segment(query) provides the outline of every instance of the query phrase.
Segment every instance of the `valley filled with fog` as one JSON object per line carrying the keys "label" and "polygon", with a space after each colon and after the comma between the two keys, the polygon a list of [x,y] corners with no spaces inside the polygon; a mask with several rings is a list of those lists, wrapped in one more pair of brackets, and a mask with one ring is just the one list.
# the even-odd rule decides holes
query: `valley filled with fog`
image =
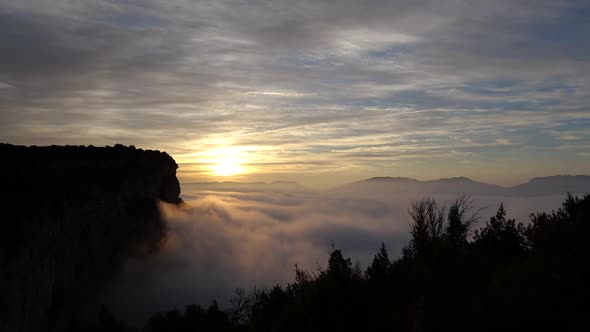
{"label": "valley filled with fog", "polygon": [[390,178],[376,178],[324,191],[310,190],[296,183],[199,183],[182,185],[182,197],[186,204],[179,206],[161,203],[161,209],[167,224],[168,232],[159,252],[151,256],[130,258],[125,262],[122,272],[107,288],[101,300],[119,316],[132,323],[139,324],[156,311],[175,307],[180,308],[192,303],[207,305],[215,299],[222,305],[227,304],[234,288],[268,287],[294,281],[294,264],[310,272],[325,266],[333,244],[365,269],[383,241],[392,257],[397,258],[410,237],[411,220],[407,212],[411,202],[429,195],[441,203],[450,203],[461,193],[471,192],[475,210],[479,211],[480,218],[474,229],[482,228],[503,202],[510,218],[526,223],[530,213],[555,210],[561,206],[567,192],[577,190],[566,182],[584,185],[580,179],[548,179],[554,194],[546,195],[537,182],[532,186],[537,192],[521,188],[513,190],[483,184],[462,178],[425,182],[408,179]]}

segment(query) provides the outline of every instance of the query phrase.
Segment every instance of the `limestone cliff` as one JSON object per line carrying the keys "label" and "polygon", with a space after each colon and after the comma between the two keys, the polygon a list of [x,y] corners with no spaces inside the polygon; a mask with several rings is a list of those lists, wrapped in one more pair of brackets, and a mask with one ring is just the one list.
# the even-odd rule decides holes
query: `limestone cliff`
{"label": "limestone cliff", "polygon": [[73,329],[79,322],[85,311],[85,305],[99,292],[100,288],[117,270],[123,257],[127,255],[140,255],[155,249],[165,233],[165,226],[158,209],[158,200],[179,204],[180,185],[176,177],[177,165],[171,156],[163,152],[138,149],[119,145],[113,147],[71,146],[29,147],[0,144],[0,187],[2,207],[0,222],[0,331],[64,331]]}

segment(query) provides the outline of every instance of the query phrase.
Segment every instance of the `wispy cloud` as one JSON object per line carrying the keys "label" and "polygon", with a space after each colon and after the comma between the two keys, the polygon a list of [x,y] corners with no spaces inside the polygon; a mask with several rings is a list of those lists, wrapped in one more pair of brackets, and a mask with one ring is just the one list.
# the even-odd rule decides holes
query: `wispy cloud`
{"label": "wispy cloud", "polygon": [[[587,18],[590,9],[584,1],[483,1],[467,5],[461,1],[373,1],[365,4],[355,1],[285,1],[236,3],[232,1],[139,1],[0,1],[0,19],[2,23],[0,62],[0,127],[3,141],[25,144],[112,144],[117,142],[167,150],[183,164],[195,162],[193,154],[221,138],[229,138],[221,147],[252,147],[248,157],[258,175],[350,170],[368,175],[383,174],[417,175],[400,161],[417,164],[436,161],[441,176],[452,175],[451,165],[468,161],[474,168],[493,165],[501,154],[514,165],[534,166],[535,171],[549,173],[570,167],[571,172],[590,169],[590,160],[565,138],[588,127],[590,49]],[[575,135],[578,145],[588,142],[588,136]],[[199,169],[186,167],[183,174],[199,174]],[[555,160],[547,164],[540,155],[553,155]]]}

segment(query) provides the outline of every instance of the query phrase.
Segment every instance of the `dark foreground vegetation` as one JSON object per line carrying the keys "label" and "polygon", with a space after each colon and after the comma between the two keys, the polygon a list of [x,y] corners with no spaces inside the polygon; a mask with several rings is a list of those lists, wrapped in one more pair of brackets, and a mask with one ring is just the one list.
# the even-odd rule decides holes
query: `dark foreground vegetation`
{"label": "dark foreground vegetation", "polygon": [[[569,195],[558,212],[531,214],[531,222],[526,226],[508,217],[502,205],[496,214],[476,230],[474,223],[478,218],[468,197],[460,195],[454,203],[446,207],[429,198],[414,203],[409,211],[414,221],[411,240],[404,249],[400,258],[392,261],[384,245],[364,272],[336,249],[331,253],[327,267],[311,273],[295,267],[295,281],[285,287],[277,286],[266,289],[255,289],[248,293],[239,289],[235,291],[231,308],[222,311],[215,302],[206,309],[192,304],[181,311],[176,309],[154,314],[143,329],[150,332],[171,331],[354,331],[447,331],[553,330],[558,331],[588,331],[588,281],[587,260],[590,211],[590,194],[580,198]],[[93,331],[131,331],[104,308]]]}

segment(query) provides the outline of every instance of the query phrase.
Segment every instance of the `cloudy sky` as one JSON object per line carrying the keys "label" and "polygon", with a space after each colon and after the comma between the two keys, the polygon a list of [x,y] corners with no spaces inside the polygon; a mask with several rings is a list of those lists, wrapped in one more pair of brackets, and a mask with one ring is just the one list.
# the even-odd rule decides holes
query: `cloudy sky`
{"label": "cloudy sky", "polygon": [[586,1],[389,1],[371,0],[287,1],[91,0],[0,0],[0,141],[16,144],[131,144],[145,148],[167,150],[180,164],[179,176],[183,182],[226,179],[254,181],[293,180],[310,184],[334,184],[379,175],[405,176],[427,179],[459,175],[501,184],[513,184],[540,175],[590,173],[590,4]]}

